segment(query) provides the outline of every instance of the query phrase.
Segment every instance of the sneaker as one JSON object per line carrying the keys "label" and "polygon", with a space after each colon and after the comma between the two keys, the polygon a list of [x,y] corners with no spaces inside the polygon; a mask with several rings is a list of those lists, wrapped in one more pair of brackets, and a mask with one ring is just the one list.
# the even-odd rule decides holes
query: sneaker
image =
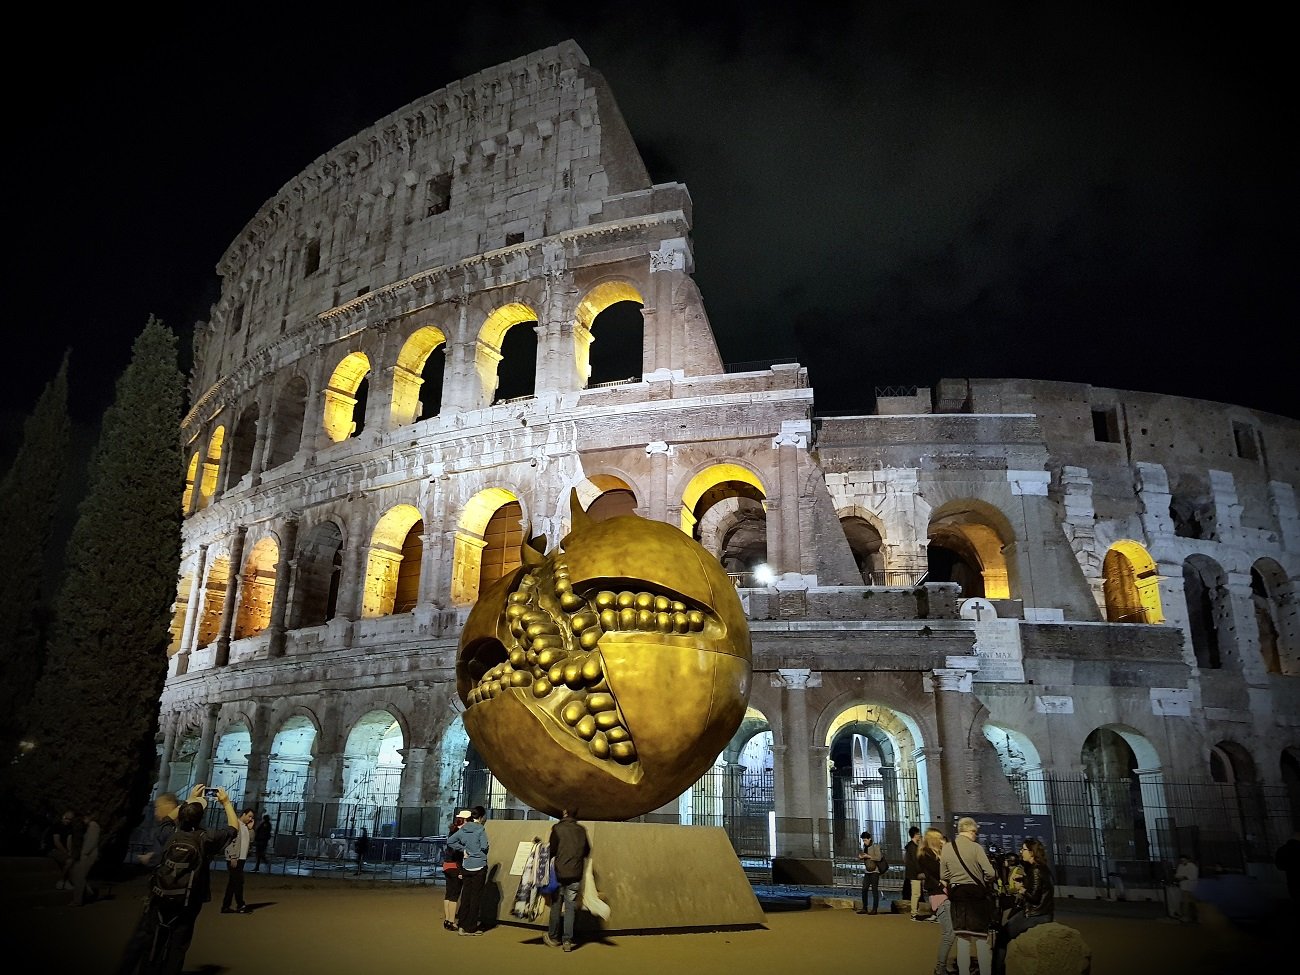
{"label": "sneaker", "polygon": [[480,932],[471,932],[460,928],[457,932],[459,936],[474,936]]}
{"label": "sneaker", "polygon": [[573,951],[575,946],[572,942],[564,942],[561,949],[565,952],[569,952]]}
{"label": "sneaker", "polygon": [[864,915],[869,912],[865,909],[855,909],[855,914]]}
{"label": "sneaker", "polygon": [[253,912],[252,908],[246,905],[242,905],[238,910],[237,913],[244,914],[250,914]]}
{"label": "sneaker", "polygon": [[544,944],[551,947],[560,947],[561,943],[550,936],[549,933],[544,933],[543,938]]}

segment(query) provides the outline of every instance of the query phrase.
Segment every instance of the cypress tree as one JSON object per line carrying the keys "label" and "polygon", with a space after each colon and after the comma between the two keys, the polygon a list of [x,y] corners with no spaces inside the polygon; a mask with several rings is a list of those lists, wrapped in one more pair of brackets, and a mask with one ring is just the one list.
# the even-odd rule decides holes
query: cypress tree
{"label": "cypress tree", "polygon": [[28,809],[85,808],[96,815],[105,835],[105,860],[120,862],[129,833],[147,800],[154,757],[159,697],[166,677],[170,616],[179,568],[182,468],[179,434],[184,382],[177,365],[177,341],[171,331],[152,316],[134,344],[131,361],[117,382],[114,401],[105,414],[89,471],[87,488],[68,544],[65,575],[48,644],[46,665],[36,689],[27,736],[36,746],[15,768],[18,791]]}
{"label": "cypress tree", "polygon": [[43,661],[45,631],[50,609],[50,589],[55,580],[46,579],[48,556],[63,482],[68,470],[70,423],[67,406],[67,356],[66,352],[55,377],[47,383],[25,423],[20,447],[0,485],[0,551],[7,554],[0,572],[0,750],[6,765],[14,757],[22,726],[20,715],[32,695]]}

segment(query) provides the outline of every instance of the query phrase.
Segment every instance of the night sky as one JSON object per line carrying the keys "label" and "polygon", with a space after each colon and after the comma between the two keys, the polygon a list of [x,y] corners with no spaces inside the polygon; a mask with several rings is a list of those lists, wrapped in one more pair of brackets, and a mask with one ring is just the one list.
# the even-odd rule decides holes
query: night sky
{"label": "night sky", "polygon": [[147,316],[156,314],[181,334],[187,370],[190,329],[218,297],[215,262],[258,207],[321,154],[390,112],[458,78],[572,37],[607,78],[655,181],[685,181],[695,204],[696,276],[725,361],[794,357],[809,367],[819,412],[869,411],[875,386],[932,383],[945,376],[1055,379],[1206,398],[1297,417],[1295,361],[1278,347],[1296,329],[1296,275],[1288,265],[1296,208],[1287,41],[1282,25],[1223,12],[1214,19],[1177,7],[1168,15],[1139,6],[860,3],[861,13],[792,4],[778,15],[759,5],[624,4],[606,11],[572,4],[489,5],[458,15],[448,5],[304,6],[290,14],[223,4],[205,20],[132,23],[115,10],[71,18],[53,7],[25,34],[48,71],[11,81],[10,195],[18,215],[18,262],[9,289],[10,366],[0,399],[0,458],[13,448],[15,426],[70,346],[73,418],[92,431]]}

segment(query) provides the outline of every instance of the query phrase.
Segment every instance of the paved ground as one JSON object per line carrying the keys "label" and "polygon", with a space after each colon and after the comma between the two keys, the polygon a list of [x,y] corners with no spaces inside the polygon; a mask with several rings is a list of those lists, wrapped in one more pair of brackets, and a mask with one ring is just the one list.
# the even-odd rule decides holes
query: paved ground
{"label": "paved ground", "polygon": [[[929,975],[940,935],[937,925],[913,922],[902,915],[860,916],[850,910],[819,905],[800,910],[771,909],[761,930],[644,935],[616,934],[586,942],[568,956],[541,943],[540,929],[501,924],[480,938],[459,937],[441,929],[442,888],[249,875],[246,887],[252,915],[221,915],[215,903],[204,908],[189,955],[187,972],[205,975],[313,975],[475,973],[578,970],[625,975],[728,973],[819,975],[880,972],[889,975]],[[67,905],[68,893],[53,890],[53,867],[42,861],[0,861],[0,907],[5,920],[6,972],[87,975],[110,972],[139,911],[145,887],[141,877],[102,889],[103,898],[78,909]],[[1292,969],[1281,964],[1280,924],[1248,932],[1212,915],[1197,927],[1184,927],[1134,905],[1123,917],[1124,905],[1058,911],[1058,920],[1078,929],[1093,948],[1093,975],[1243,975]],[[26,962],[16,961],[16,944],[31,945]],[[218,898],[225,879],[218,872],[213,877]]]}

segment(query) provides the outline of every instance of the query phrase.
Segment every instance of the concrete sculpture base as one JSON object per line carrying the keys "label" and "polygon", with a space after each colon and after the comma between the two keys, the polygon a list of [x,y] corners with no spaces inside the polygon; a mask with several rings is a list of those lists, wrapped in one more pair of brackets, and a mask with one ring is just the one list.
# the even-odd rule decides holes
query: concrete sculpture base
{"label": "concrete sculpture base", "polygon": [[[764,913],[724,831],[720,828],[623,822],[583,822],[590,840],[593,871],[599,895],[611,910],[607,921],[580,910],[576,919],[579,939],[603,933],[659,932],[670,930],[704,930],[763,927]],[[544,929],[549,917],[545,904],[535,920],[520,919],[510,914],[521,879],[510,871],[521,843],[547,842],[553,820],[508,821],[487,819],[486,826],[490,843],[488,884],[484,899],[484,915],[502,923]]]}

